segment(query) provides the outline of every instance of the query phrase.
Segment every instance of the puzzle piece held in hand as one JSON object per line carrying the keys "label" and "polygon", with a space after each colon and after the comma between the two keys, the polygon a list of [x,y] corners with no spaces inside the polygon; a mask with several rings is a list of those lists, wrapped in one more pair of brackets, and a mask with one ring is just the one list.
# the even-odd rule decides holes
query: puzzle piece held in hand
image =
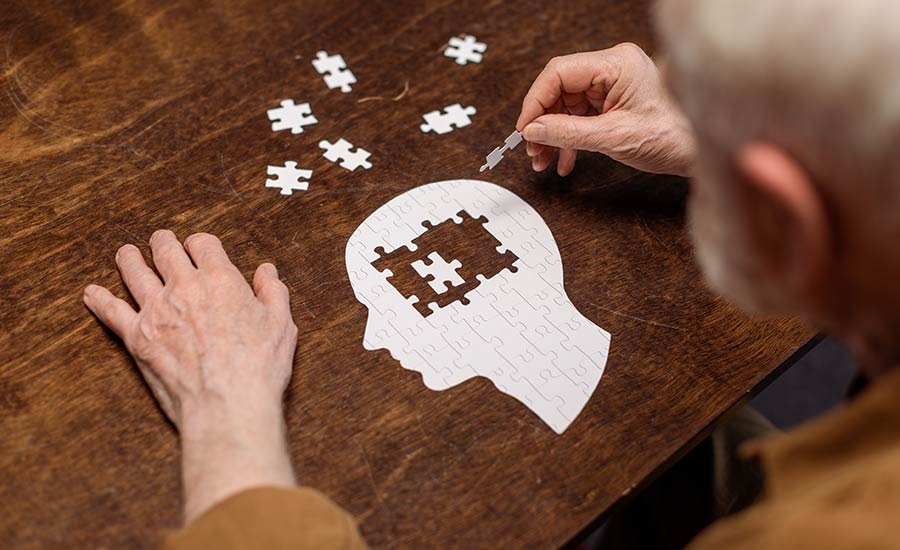
{"label": "puzzle piece held in hand", "polygon": [[331,162],[337,162],[341,159],[340,166],[350,171],[360,167],[366,169],[370,169],[373,165],[367,160],[371,153],[363,149],[358,147],[352,152],[353,145],[342,138],[335,143],[331,143],[326,140],[319,141],[319,147],[326,150],[322,155]]}
{"label": "puzzle piece held in hand", "polygon": [[317,58],[312,61],[314,67],[319,74],[325,74],[324,80],[329,89],[340,88],[343,93],[347,93],[351,91],[351,85],[357,82],[354,74],[348,69],[342,56],[338,54],[330,55],[325,51],[318,51]]}
{"label": "puzzle piece held in hand", "polygon": [[456,271],[462,267],[461,261],[455,259],[449,263],[444,260],[437,251],[430,253],[427,257],[430,263],[426,263],[421,259],[411,263],[411,267],[423,278],[431,277],[428,283],[436,293],[441,294],[447,292],[448,288],[447,283],[455,287],[465,283],[465,281]]}
{"label": "puzzle piece held in hand", "polygon": [[464,108],[458,103],[445,107],[444,114],[436,110],[423,115],[425,123],[420,125],[420,129],[424,133],[432,131],[438,134],[445,134],[451,132],[454,128],[461,128],[467,126],[471,123],[470,117],[476,113],[476,109],[472,105]]}
{"label": "puzzle piece held in hand", "polygon": [[487,47],[486,43],[478,42],[475,36],[465,35],[464,38],[454,37],[450,38],[448,47],[444,51],[444,55],[451,58],[454,58],[457,64],[464,65],[469,62],[480,63]]}
{"label": "puzzle piece held in hand", "polygon": [[310,182],[302,180],[308,180],[312,175],[312,170],[302,169],[296,169],[297,162],[293,161],[286,161],[284,167],[274,166],[268,165],[267,174],[271,176],[276,176],[275,179],[267,179],[266,184],[266,188],[281,188],[280,194],[285,195],[292,195],[294,190],[306,191]]}
{"label": "puzzle piece held in hand", "polygon": [[303,127],[318,123],[316,117],[312,115],[312,111],[309,103],[295,104],[292,99],[281,100],[280,107],[267,110],[267,114],[270,121],[272,121],[272,130],[275,131],[290,129],[292,134],[299,134],[305,131]]}
{"label": "puzzle piece held in hand", "polygon": [[485,164],[481,166],[479,171],[483,172],[487,169],[493,169],[504,157],[503,155],[506,151],[514,149],[523,139],[521,133],[517,131],[515,131],[506,138],[503,146],[496,148],[487,155]]}

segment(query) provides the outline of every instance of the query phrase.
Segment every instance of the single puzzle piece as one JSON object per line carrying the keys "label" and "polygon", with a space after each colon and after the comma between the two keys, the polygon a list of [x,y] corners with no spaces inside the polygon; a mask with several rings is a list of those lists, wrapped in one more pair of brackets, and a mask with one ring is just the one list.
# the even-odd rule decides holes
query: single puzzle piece
{"label": "single puzzle piece", "polygon": [[463,266],[460,261],[456,259],[448,263],[441,256],[436,250],[428,255],[429,263],[425,263],[422,259],[412,263],[411,267],[423,278],[430,276],[429,284],[436,293],[441,294],[447,292],[448,288],[446,282],[455,287],[465,283],[465,280],[460,277],[457,270]]}
{"label": "single puzzle piece", "polygon": [[312,175],[312,170],[302,169],[296,169],[297,162],[293,161],[287,161],[283,167],[269,165],[267,169],[267,175],[277,177],[267,179],[266,184],[266,188],[281,188],[280,194],[285,195],[292,195],[293,191],[298,190],[304,191],[308,189],[309,182],[304,180],[308,180]]}
{"label": "single puzzle piece", "polygon": [[317,52],[317,58],[312,61],[314,67],[319,74],[325,74],[324,80],[329,89],[340,88],[343,93],[347,93],[351,91],[351,85],[357,82],[355,75],[348,69],[342,56],[338,54],[330,55],[325,50]]}
{"label": "single puzzle piece", "polygon": [[444,55],[451,58],[454,58],[457,64],[464,65],[469,62],[480,63],[487,47],[486,43],[478,42],[475,36],[465,35],[464,38],[454,37],[450,38],[448,47],[444,51]]}
{"label": "single puzzle piece", "polygon": [[487,155],[485,164],[481,166],[479,171],[483,172],[487,169],[492,169],[504,158],[503,153],[513,149],[523,140],[521,133],[517,131],[515,131],[504,140],[504,145],[496,148]]}
{"label": "single puzzle piece", "polygon": [[292,99],[281,100],[280,107],[267,110],[267,115],[272,124],[272,130],[275,131],[290,129],[292,134],[298,134],[303,133],[304,127],[318,122],[315,116],[312,115],[312,111],[309,103],[295,104]]}
{"label": "single puzzle piece", "polygon": [[350,171],[354,171],[357,168],[361,167],[365,169],[370,169],[373,165],[367,160],[371,153],[363,149],[358,147],[353,151],[353,145],[342,138],[333,144],[325,140],[319,141],[319,147],[326,150],[322,155],[328,160],[332,162],[337,162],[341,159],[340,166]]}
{"label": "single puzzle piece", "polygon": [[458,103],[447,106],[444,109],[444,114],[436,110],[423,115],[425,123],[420,125],[420,129],[424,133],[432,131],[438,134],[445,134],[451,132],[454,128],[460,128],[470,125],[471,121],[470,117],[478,112],[472,105],[464,108]]}

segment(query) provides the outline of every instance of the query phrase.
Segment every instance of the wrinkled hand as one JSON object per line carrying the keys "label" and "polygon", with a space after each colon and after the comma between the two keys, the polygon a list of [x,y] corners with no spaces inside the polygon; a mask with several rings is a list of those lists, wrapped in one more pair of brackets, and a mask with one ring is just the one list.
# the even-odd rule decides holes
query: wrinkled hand
{"label": "wrinkled hand", "polygon": [[623,43],[607,50],[569,55],[552,59],[535,80],[525,98],[516,126],[528,143],[526,148],[536,171],[543,171],[558,156],[557,170],[560,175],[568,175],[575,166],[577,150],[599,152],[627,165],[648,172],[688,175],[693,162],[695,145],[689,124],[667,93],[658,69],[652,60],[635,44]]}
{"label": "wrinkled hand", "polygon": [[240,272],[229,260],[219,240],[208,234],[190,235],[182,246],[171,231],[156,231],[150,241],[154,261],[163,281],[148,267],[137,247],[125,244],[117,253],[116,261],[125,283],[140,308],[139,312],[105,288],[93,284],[85,289],[84,302],[97,317],[120,337],[135,360],[162,408],[176,426],[181,428],[186,420],[183,412],[218,409],[231,400],[248,401],[249,396],[279,403],[290,375],[297,331],[291,316],[287,287],[280,282],[274,265],[262,264],[255,272],[252,290]]}
{"label": "wrinkled hand", "polygon": [[288,291],[271,264],[261,264],[255,273],[252,288],[228,258],[218,238],[208,234],[190,235],[182,245],[171,231],[156,231],[150,240],[153,259],[160,276],[148,267],[137,247],[125,244],[116,255],[116,262],[125,283],[140,308],[137,312],[126,302],[103,287],[91,285],[84,290],[84,302],[93,313],[122,339],[159,403],[181,434],[186,518],[191,519],[227,495],[255,485],[294,485],[294,479],[286,449],[282,399],[290,377],[298,330],[292,319]]}

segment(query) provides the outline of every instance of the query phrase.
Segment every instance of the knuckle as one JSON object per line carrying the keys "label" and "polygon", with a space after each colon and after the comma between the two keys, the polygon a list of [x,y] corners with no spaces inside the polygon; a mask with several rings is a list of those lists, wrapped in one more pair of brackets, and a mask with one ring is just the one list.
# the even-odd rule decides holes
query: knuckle
{"label": "knuckle", "polygon": [[576,142],[575,131],[572,124],[569,120],[564,120],[557,126],[557,139],[560,147],[566,149],[572,148]]}
{"label": "knuckle", "polygon": [[285,293],[286,295],[288,292],[288,287],[282,280],[274,278],[272,280],[271,278],[271,283],[274,287],[275,288]]}
{"label": "knuckle", "polygon": [[145,338],[138,338],[129,344],[128,348],[133,357],[139,360],[139,361],[152,364],[156,350],[156,345],[151,341]]}
{"label": "knuckle", "polygon": [[615,46],[615,50],[616,49],[624,54],[629,55],[636,55],[641,56],[645,55],[644,51],[641,47],[636,44],[632,42],[624,42]]}
{"label": "knuckle", "polygon": [[105,320],[109,319],[113,312],[112,302],[103,298],[94,298],[94,309],[98,312],[99,316]]}

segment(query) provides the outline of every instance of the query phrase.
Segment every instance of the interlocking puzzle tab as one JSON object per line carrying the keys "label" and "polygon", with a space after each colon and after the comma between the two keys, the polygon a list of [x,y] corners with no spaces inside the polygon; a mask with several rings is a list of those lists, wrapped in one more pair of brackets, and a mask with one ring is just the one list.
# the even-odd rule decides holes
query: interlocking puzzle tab
{"label": "interlocking puzzle tab", "polygon": [[319,74],[325,74],[324,80],[329,89],[340,88],[343,93],[347,93],[352,90],[351,85],[357,82],[354,74],[348,69],[342,56],[338,54],[330,55],[325,51],[318,51],[317,58],[312,61],[313,66]]}
{"label": "interlocking puzzle tab", "polygon": [[423,115],[425,122],[419,126],[423,134],[432,131],[438,134],[445,134],[451,132],[454,128],[461,128],[471,124],[471,116],[476,114],[476,110],[472,105],[464,108],[458,103],[445,107],[444,114],[436,110]]}
{"label": "interlocking puzzle tab", "polygon": [[319,141],[319,147],[326,150],[322,155],[328,160],[332,162],[338,162],[340,159],[340,166],[352,172],[357,168],[371,169],[372,165],[368,160],[370,153],[364,149],[357,147],[354,151],[351,143],[342,138],[333,144],[325,140]]}
{"label": "interlocking puzzle tab", "polygon": [[267,110],[267,115],[272,124],[272,130],[275,132],[290,129],[292,134],[301,134],[304,130],[304,126],[315,124],[319,121],[312,115],[312,111],[309,103],[295,104],[292,99],[286,99],[280,102],[280,107]]}
{"label": "interlocking puzzle tab", "polygon": [[462,266],[460,261],[455,259],[449,263],[436,251],[428,254],[428,259],[431,263],[426,263],[422,260],[417,260],[410,265],[422,278],[426,279],[431,287],[438,295],[448,291],[447,282],[456,287],[466,282],[456,271]]}
{"label": "interlocking puzzle tab", "polygon": [[304,180],[308,180],[312,175],[312,170],[302,169],[297,169],[297,162],[293,161],[287,161],[283,167],[269,165],[266,173],[270,176],[277,176],[273,179],[271,178],[267,179],[265,186],[268,188],[281,188],[280,195],[292,195],[294,190],[300,190],[304,191],[308,189],[309,182]]}
{"label": "interlocking puzzle tab", "polygon": [[[422,224],[428,231],[412,241],[414,249],[402,246],[388,253],[380,246],[373,251],[380,256],[371,266],[385,274],[397,290],[413,303],[413,307],[424,317],[457,301],[464,305],[470,303],[466,294],[478,287],[483,280],[488,280],[504,270],[514,273],[519,269],[514,264],[519,258],[511,251],[498,252],[502,244],[484,227],[487,217],[472,218],[464,209],[455,215],[462,220],[458,223],[451,218],[435,226],[426,220]],[[422,257],[431,259],[431,264],[424,264]],[[445,282],[453,283],[453,288],[448,290]],[[453,259],[448,265],[444,257]],[[424,279],[430,275],[432,280]]]}
{"label": "interlocking puzzle tab", "polygon": [[448,47],[444,51],[445,56],[455,59],[457,64],[464,65],[469,62],[478,63],[482,62],[482,54],[486,51],[487,45],[481,42],[478,42],[476,37],[466,34],[463,38],[455,37],[450,38]]}

